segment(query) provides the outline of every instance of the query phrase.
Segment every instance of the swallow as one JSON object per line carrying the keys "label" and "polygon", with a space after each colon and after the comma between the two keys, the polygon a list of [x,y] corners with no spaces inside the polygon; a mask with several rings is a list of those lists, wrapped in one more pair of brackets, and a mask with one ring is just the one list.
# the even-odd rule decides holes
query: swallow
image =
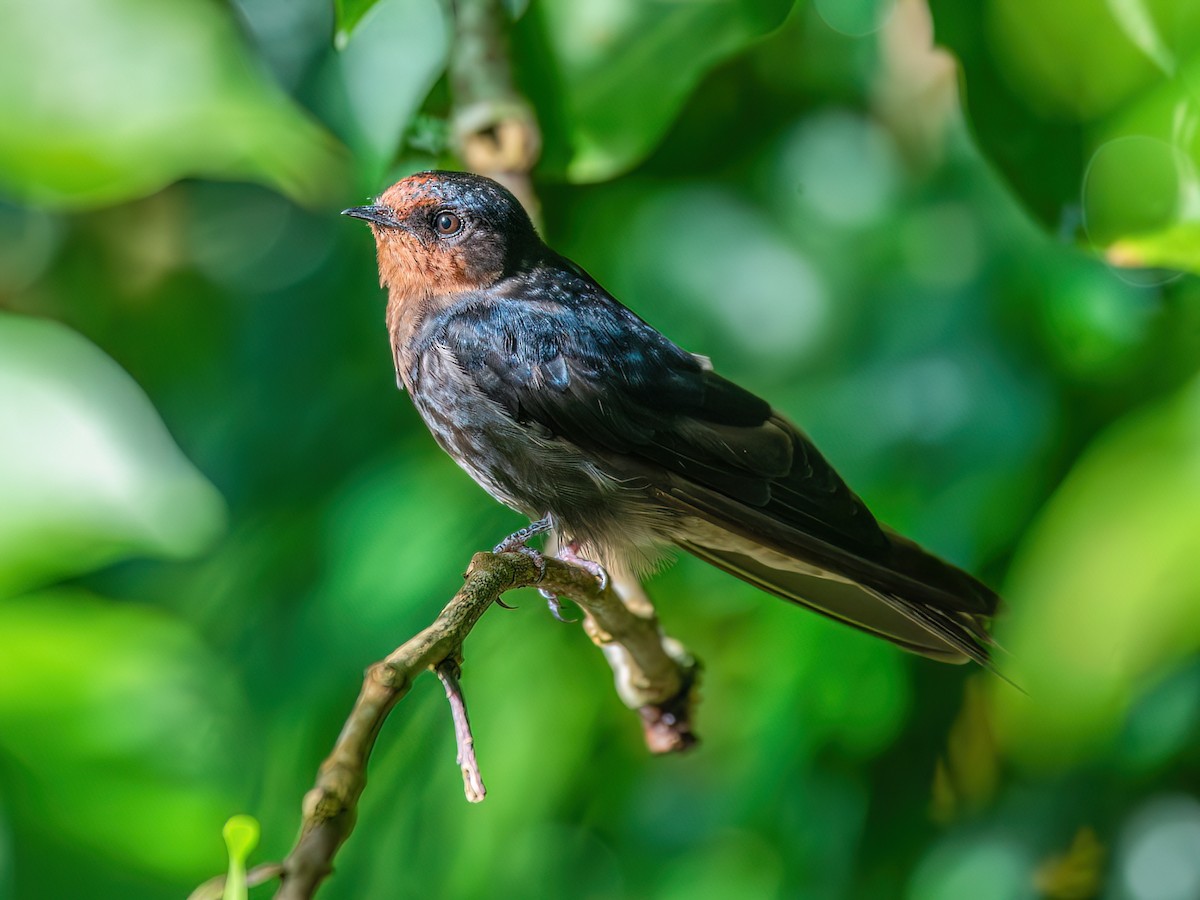
{"label": "swallow", "polygon": [[805,435],[770,403],[716,373],[707,358],[685,351],[611,296],[585,270],[545,245],[518,200],[498,183],[472,173],[431,171],[404,178],[371,204],[342,212],[368,222],[375,238],[381,286],[387,287],[386,321],[398,383],[408,394],[438,444],[491,496],[531,520],[496,548],[537,554],[525,542],[541,532],[553,532],[561,557],[583,565],[603,580],[606,570],[641,574],[676,547],[772,594],[936,660],[989,664],[988,625],[1000,601],[991,588],[878,522]]}

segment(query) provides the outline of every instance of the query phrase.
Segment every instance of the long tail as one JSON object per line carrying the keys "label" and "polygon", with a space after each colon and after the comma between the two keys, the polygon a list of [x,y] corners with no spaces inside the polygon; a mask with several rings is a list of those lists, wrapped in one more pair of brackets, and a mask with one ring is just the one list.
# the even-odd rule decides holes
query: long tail
{"label": "long tail", "polygon": [[677,538],[680,547],[719,568],[763,590],[894,643],[907,650],[942,661],[960,663],[972,660],[992,670],[986,615],[947,607],[936,599],[945,591],[994,594],[967,574],[937,559],[906,539],[890,535],[894,548],[894,578],[864,578],[865,573],[840,573],[807,562],[733,532],[706,530]]}

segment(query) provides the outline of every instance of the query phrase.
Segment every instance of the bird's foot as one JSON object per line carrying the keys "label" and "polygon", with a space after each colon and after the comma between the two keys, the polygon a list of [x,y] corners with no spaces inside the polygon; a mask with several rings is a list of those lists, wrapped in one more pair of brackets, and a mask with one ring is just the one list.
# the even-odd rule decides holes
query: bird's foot
{"label": "bird's foot", "polygon": [[558,596],[552,592],[543,588],[538,589],[540,595],[547,600],[548,607],[553,616],[559,621],[568,624],[576,623],[579,620],[565,618],[562,614],[562,607]]}
{"label": "bird's foot", "polygon": [[577,554],[580,548],[578,542],[570,541],[564,543],[557,554],[557,558],[564,562],[578,566],[593,575],[597,580],[601,591],[606,590],[609,584],[609,578],[605,569],[597,562],[582,558]]}
{"label": "bird's foot", "polygon": [[539,574],[539,580],[545,576],[546,563],[542,553],[527,545],[528,539],[553,529],[553,522],[550,515],[546,515],[509,535],[494,547],[493,553],[498,554],[510,552],[517,552],[530,558]]}
{"label": "bird's foot", "polygon": [[498,554],[508,552],[520,552],[531,538],[549,531],[553,528],[553,518],[548,514],[543,517],[516,531],[509,535],[494,547],[493,553]]}
{"label": "bird's foot", "polygon": [[525,545],[521,545],[507,550],[496,551],[499,552],[513,552],[518,553],[527,557],[532,561],[538,573],[538,582],[545,578],[546,566],[545,556],[539,551],[534,548]]}

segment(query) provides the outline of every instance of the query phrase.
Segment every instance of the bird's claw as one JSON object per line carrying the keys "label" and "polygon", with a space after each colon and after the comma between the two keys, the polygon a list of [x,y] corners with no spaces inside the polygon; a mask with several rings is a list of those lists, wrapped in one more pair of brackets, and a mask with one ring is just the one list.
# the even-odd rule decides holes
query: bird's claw
{"label": "bird's claw", "polygon": [[556,557],[560,560],[575,565],[583,569],[597,579],[601,591],[607,590],[609,583],[609,577],[603,566],[595,561],[578,557],[578,544],[571,542],[563,545]]}
{"label": "bird's claw", "polygon": [[507,552],[517,552],[529,558],[533,563],[538,573],[538,581],[544,579],[546,571],[546,560],[542,553],[535,549],[525,545],[521,545]]}
{"label": "bird's claw", "polygon": [[[514,552],[527,556],[533,563],[538,573],[538,581],[544,580],[546,572],[546,560],[542,553],[527,545],[529,539],[554,528],[552,517],[548,515],[511,534],[494,547],[493,553],[498,554]],[[606,590],[610,582],[607,573],[599,563],[578,556],[579,544],[573,541],[564,542],[557,555],[558,560],[580,567],[597,579],[601,591]],[[548,589],[539,588],[539,593],[546,599],[552,615],[561,622],[573,623],[579,620],[565,618],[562,614],[562,608],[558,596]]]}
{"label": "bird's claw", "polygon": [[548,515],[541,519],[537,520],[509,535],[493,548],[493,554],[499,554],[513,552],[521,553],[529,558],[533,563],[538,573],[538,581],[544,578],[546,570],[546,562],[544,556],[534,548],[527,546],[527,541],[531,538],[550,530],[553,526],[552,518]]}
{"label": "bird's claw", "polygon": [[578,559],[574,562],[597,579],[600,591],[605,591],[609,585],[609,578],[606,571],[603,566],[593,560]]}
{"label": "bird's claw", "polygon": [[573,624],[579,620],[565,618],[562,614],[562,609],[560,601],[557,595],[546,589],[538,589],[540,595],[546,599],[548,607],[553,616],[559,621],[566,624]]}

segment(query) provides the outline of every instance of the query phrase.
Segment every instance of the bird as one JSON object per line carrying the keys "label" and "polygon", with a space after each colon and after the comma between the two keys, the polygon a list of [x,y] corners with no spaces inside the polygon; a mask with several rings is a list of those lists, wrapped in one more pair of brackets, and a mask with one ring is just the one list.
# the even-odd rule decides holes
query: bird
{"label": "bird", "polygon": [[770,403],[718,374],[707,357],[685,351],[612,296],[580,266],[548,247],[513,194],[494,180],[464,171],[427,171],[403,178],[368,204],[341,213],[368,222],[375,240],[380,283],[387,291],[386,322],[398,386],[407,392],[437,443],[491,496],[531,521],[494,548],[527,553],[545,565],[529,539],[550,531],[561,559],[581,565],[605,583],[610,571],[642,575],[678,548],[760,589],[937,661],[991,665],[989,627],[1000,597],[982,582],[877,521],[805,434]]}

